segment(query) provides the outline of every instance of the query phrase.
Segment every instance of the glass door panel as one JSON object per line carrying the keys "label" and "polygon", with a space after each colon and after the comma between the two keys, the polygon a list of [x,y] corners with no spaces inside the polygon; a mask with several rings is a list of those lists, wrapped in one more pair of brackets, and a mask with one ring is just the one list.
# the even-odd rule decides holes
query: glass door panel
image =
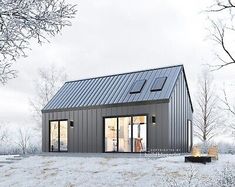
{"label": "glass door panel", "polygon": [[60,151],[68,151],[68,147],[67,149],[68,143],[68,139],[67,141],[68,133],[68,122],[66,121],[60,121]]}
{"label": "glass door panel", "polygon": [[105,151],[108,152],[116,152],[117,150],[117,118],[105,118]]}
{"label": "glass door panel", "polygon": [[147,128],[146,116],[134,116],[133,119],[133,152],[139,152],[146,151],[147,136],[146,132]]}
{"label": "glass door panel", "polygon": [[68,151],[68,122],[66,121],[51,121],[50,124],[50,150],[51,152]]}
{"label": "glass door panel", "polygon": [[58,133],[59,131],[58,130],[59,126],[57,121],[55,122],[50,122],[50,151],[52,152],[57,151],[59,150],[59,146],[58,137],[59,139]]}
{"label": "glass door panel", "polygon": [[118,144],[119,148],[118,151],[121,152],[131,152],[131,117],[122,117],[118,118]]}

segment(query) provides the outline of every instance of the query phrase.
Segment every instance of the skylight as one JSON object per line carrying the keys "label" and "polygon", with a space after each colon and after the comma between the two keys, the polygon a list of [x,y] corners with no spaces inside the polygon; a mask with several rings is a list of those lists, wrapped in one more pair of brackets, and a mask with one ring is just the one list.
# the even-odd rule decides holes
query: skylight
{"label": "skylight", "polygon": [[151,91],[161,91],[166,81],[167,77],[159,77],[161,78],[157,78],[155,79],[151,89]]}
{"label": "skylight", "polygon": [[137,81],[133,83],[132,88],[131,86],[130,94],[139,93],[140,93],[145,84],[146,80],[137,80]]}

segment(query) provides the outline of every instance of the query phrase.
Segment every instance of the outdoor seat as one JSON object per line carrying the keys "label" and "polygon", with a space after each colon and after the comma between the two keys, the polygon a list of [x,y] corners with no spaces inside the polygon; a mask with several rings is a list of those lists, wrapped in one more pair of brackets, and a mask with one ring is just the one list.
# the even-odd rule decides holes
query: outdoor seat
{"label": "outdoor seat", "polygon": [[218,147],[216,146],[211,146],[213,147],[209,147],[208,152],[208,156],[209,156],[213,159],[218,160]]}
{"label": "outdoor seat", "polygon": [[199,157],[201,154],[201,148],[198,146],[193,146],[192,148],[191,155],[197,157]]}

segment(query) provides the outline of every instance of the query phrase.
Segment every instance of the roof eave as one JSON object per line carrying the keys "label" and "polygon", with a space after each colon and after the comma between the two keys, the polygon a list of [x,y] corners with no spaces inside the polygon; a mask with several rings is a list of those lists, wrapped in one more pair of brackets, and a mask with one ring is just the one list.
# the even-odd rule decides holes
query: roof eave
{"label": "roof eave", "polygon": [[157,100],[143,101],[134,102],[122,103],[109,104],[103,105],[86,106],[85,106],[69,108],[50,109],[44,109],[40,111],[43,113],[57,112],[68,111],[81,110],[88,109],[105,108],[113,107],[124,106],[142,105],[151,104],[167,103],[169,102],[169,98],[166,98],[164,99]]}

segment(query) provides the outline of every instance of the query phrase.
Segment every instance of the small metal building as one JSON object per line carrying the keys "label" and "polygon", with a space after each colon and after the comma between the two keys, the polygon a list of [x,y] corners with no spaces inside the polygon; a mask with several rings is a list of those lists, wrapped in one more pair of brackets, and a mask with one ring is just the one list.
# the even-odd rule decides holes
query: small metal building
{"label": "small metal building", "polygon": [[66,82],[61,88],[42,110],[42,150],[45,152],[95,152],[99,153],[106,152],[144,152],[148,151],[171,152],[187,152],[191,149],[192,141],[192,119],[193,109],[183,65],[166,67],[133,72]]}

